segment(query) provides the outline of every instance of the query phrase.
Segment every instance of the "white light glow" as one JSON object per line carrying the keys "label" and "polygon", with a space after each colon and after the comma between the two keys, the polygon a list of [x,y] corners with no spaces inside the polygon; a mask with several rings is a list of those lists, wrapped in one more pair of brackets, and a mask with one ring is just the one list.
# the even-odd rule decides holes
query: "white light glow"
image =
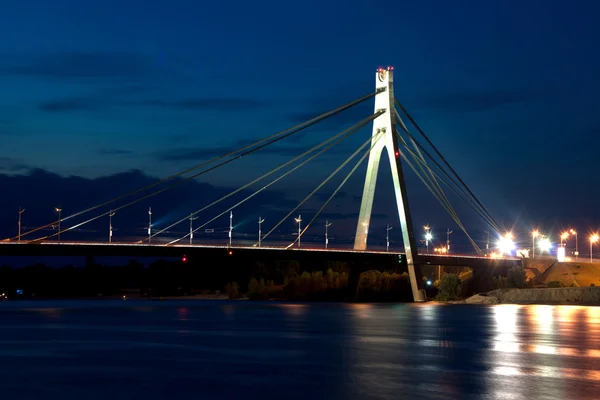
{"label": "white light glow", "polygon": [[550,240],[547,238],[543,238],[538,241],[538,247],[541,252],[547,252],[549,253],[552,248],[552,244]]}
{"label": "white light glow", "polygon": [[515,244],[509,236],[507,236],[499,239],[498,244],[497,242],[497,247],[500,253],[503,254],[507,255],[511,253],[515,248]]}
{"label": "white light glow", "polygon": [[565,257],[566,259],[565,252],[565,247],[563,246],[557,248],[557,258],[559,262],[565,262]]}

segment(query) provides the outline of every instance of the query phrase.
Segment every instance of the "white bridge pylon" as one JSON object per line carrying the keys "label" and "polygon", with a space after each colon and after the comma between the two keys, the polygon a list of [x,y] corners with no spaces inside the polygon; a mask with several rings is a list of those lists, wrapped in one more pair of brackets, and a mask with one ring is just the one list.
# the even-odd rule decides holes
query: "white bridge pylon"
{"label": "white bridge pylon", "polygon": [[385,69],[381,68],[376,72],[376,89],[381,90],[375,97],[375,112],[382,110],[386,111],[373,120],[372,140],[362,198],[354,245],[355,250],[366,250],[370,222],[381,155],[383,150],[387,150],[392,176],[396,202],[402,234],[409,275],[414,301],[425,301],[425,294],[420,288],[420,276],[415,269],[417,254],[416,241],[408,201],[406,189],[395,131],[394,95],[393,80],[393,68],[389,67]]}

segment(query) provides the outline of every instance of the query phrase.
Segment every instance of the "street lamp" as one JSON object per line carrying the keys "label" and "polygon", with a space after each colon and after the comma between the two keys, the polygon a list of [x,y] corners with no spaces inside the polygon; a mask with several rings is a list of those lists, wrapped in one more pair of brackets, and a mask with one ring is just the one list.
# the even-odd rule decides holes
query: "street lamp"
{"label": "street lamp", "polygon": [[117,213],[110,210],[109,213],[109,243],[113,242],[112,241],[113,231],[112,221],[112,217]]}
{"label": "street lamp", "polygon": [[430,240],[431,242],[432,236],[432,235],[430,231],[430,226],[428,225],[424,226],[424,227],[426,234],[425,233],[426,245],[426,250],[427,254],[429,251],[428,248]]}
{"label": "street lamp", "polygon": [[150,206],[148,212],[149,217],[148,234],[148,238],[149,244],[151,243],[152,225],[152,211]]}
{"label": "street lamp", "polygon": [[593,262],[593,244],[597,242],[599,239],[600,238],[598,234],[594,234],[590,236],[590,262]]}
{"label": "street lamp", "polygon": [[332,224],[333,223],[329,223],[326,219],[325,226],[325,247],[327,250],[328,246],[328,229]]}
{"label": "street lamp", "polygon": [[192,245],[193,243],[193,220],[199,219],[197,215],[195,218],[193,213],[191,213],[189,219],[190,224],[189,227],[189,244]]}
{"label": "street lamp", "polygon": [[232,244],[232,238],[233,220],[233,213],[234,212],[230,211],[230,215],[229,234],[229,244],[230,248]]}
{"label": "street lamp", "polygon": [[61,224],[61,216],[62,208],[56,207],[55,206],[55,210],[58,214],[58,235],[57,239],[59,243],[60,242]]}
{"label": "street lamp", "polygon": [[513,236],[511,232],[507,232],[503,237],[502,236],[498,242],[498,248],[501,254],[507,255],[508,254],[515,248],[515,245],[513,241]]}
{"label": "street lamp", "polygon": [[538,247],[542,255],[547,251],[549,255],[552,245],[551,240],[546,237],[541,237],[538,241]]}
{"label": "street lamp", "polygon": [[576,246],[574,254],[576,258],[579,254],[578,249],[578,237],[577,233],[574,229],[570,229],[570,233],[575,236]]}
{"label": "street lamp", "polygon": [[535,230],[531,232],[532,238],[532,258],[536,257],[535,256],[535,240],[540,234],[538,230]]}
{"label": "street lamp", "polygon": [[264,223],[264,219],[262,219],[259,215],[258,222],[258,247],[262,246],[261,245],[262,239],[262,232],[261,228],[263,221]]}
{"label": "street lamp", "polygon": [[393,230],[393,227],[389,225],[387,225],[386,230],[386,252],[389,251],[389,244],[390,246],[389,237],[389,233],[392,228]]}
{"label": "street lamp", "polygon": [[560,237],[561,241],[561,246],[565,246],[566,244],[566,240],[567,240],[569,236],[569,232],[563,232]]}
{"label": "street lamp", "polygon": [[298,218],[295,218],[295,222],[298,223],[298,248],[302,247],[301,246],[301,223],[302,221],[301,216],[300,214]]}
{"label": "street lamp", "polygon": [[429,242],[432,238],[432,236],[430,232],[430,228],[431,229],[429,225],[425,225],[424,228],[425,232],[426,232],[425,236],[426,242],[426,251],[428,254],[428,250]]}
{"label": "street lamp", "polygon": [[21,223],[22,215],[25,210],[20,206],[19,205],[18,218],[18,240],[20,243],[21,239]]}
{"label": "street lamp", "polygon": [[449,255],[450,251],[450,234],[454,233],[452,232],[454,231],[450,231],[448,227],[447,230],[447,242],[446,240],[447,248],[447,252]]}

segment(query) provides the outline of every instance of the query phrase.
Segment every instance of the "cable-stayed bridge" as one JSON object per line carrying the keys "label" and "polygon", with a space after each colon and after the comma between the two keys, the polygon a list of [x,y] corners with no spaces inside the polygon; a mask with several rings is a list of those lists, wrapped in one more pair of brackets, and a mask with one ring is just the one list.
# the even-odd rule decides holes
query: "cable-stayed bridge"
{"label": "cable-stayed bridge", "polygon": [[[346,253],[356,257],[360,254],[389,256],[389,235],[385,251],[367,248],[377,179],[382,152],[386,152],[392,177],[394,200],[401,230],[405,258],[415,301],[423,301],[419,265],[426,263],[453,265],[490,265],[498,261],[482,250],[468,232],[447,195],[448,190],[463,202],[495,232],[501,232],[500,226],[437,148],[394,94],[393,68],[377,69],[375,91],[299,124],[207,161],[198,164],[160,180],[109,199],[70,215],[62,216],[62,209],[57,208],[58,219],[32,229],[21,230],[21,216],[24,210],[19,210],[19,230],[17,235],[0,243],[0,255],[26,255],[39,254],[74,255],[100,248],[105,255],[143,254],[148,255],[175,255],[186,252],[225,248],[229,251],[272,251],[297,250],[319,254],[326,252]],[[284,140],[374,98],[374,112],[358,122],[219,198],[182,216],[164,228],[156,229],[152,222],[152,208],[148,210],[147,236],[135,241],[113,241],[112,218],[121,211],[255,153]],[[370,124],[373,133],[293,208],[275,224],[263,229],[264,219],[258,218],[258,233],[255,243],[233,243],[233,211],[294,173],[312,161],[344,142]],[[404,176],[404,167],[410,168],[453,220],[471,244],[475,255],[419,254]],[[309,230],[358,169],[366,162],[367,168],[353,243],[350,248],[342,249],[330,246],[326,231],[330,224],[325,220],[325,247],[302,244]],[[223,245],[194,242],[194,235],[207,230],[215,221],[229,217],[228,243]],[[109,220],[109,234],[105,242],[78,241],[74,234],[101,219]],[[339,182],[316,212],[303,218],[298,211],[337,179]],[[298,232],[288,244],[276,238],[278,228],[292,217],[296,220]],[[217,209],[238,194],[251,192],[246,197],[222,209]],[[189,231],[174,239],[172,233],[189,224]],[[195,221],[210,208],[213,216],[204,222]],[[518,259],[501,257],[504,263],[516,264]],[[413,135],[409,126],[413,127],[419,135]]]}

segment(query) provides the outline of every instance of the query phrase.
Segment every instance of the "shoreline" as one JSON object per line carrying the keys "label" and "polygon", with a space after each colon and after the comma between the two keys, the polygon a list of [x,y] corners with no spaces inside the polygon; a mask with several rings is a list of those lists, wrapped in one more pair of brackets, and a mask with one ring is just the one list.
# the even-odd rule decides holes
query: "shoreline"
{"label": "shoreline", "polygon": [[488,292],[476,294],[464,300],[464,304],[512,304],[535,305],[577,305],[600,306],[600,287],[591,286],[589,287],[547,288],[523,289],[499,289]]}

